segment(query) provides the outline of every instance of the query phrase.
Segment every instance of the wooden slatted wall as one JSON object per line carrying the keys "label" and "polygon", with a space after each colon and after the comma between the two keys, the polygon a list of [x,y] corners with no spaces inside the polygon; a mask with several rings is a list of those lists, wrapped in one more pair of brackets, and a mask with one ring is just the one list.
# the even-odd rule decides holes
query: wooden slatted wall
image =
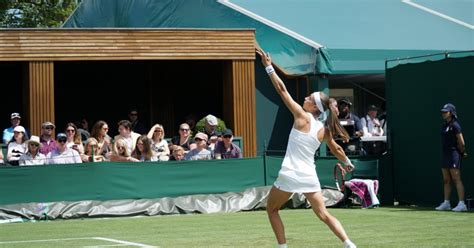
{"label": "wooden slatted wall", "polygon": [[255,35],[253,30],[139,30],[117,29],[113,30],[107,29],[59,29],[38,30],[28,29],[7,29],[0,32],[0,61],[54,61],[89,60],[183,60],[211,59],[216,60],[237,60],[255,59],[254,46]]}
{"label": "wooden slatted wall", "polygon": [[229,126],[233,127],[234,136],[241,136],[243,140],[244,157],[252,157],[257,155],[256,138],[256,98],[254,62],[253,60],[235,60],[226,64],[224,69],[225,73],[224,82],[224,109],[232,106],[232,111],[225,111],[224,117],[231,122]]}
{"label": "wooden slatted wall", "polygon": [[35,61],[29,63],[28,88],[29,101],[28,108],[28,120],[30,121],[29,125],[32,135],[40,135],[41,128],[41,124],[46,121],[55,122],[54,101],[54,62]]}

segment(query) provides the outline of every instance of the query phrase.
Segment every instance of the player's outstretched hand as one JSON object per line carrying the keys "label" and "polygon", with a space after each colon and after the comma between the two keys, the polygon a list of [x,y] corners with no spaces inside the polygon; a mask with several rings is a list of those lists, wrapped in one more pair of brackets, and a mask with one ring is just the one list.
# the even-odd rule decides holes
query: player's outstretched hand
{"label": "player's outstretched hand", "polygon": [[269,53],[265,53],[261,48],[256,48],[256,53],[260,55],[262,63],[262,64],[266,67],[272,64],[271,58]]}

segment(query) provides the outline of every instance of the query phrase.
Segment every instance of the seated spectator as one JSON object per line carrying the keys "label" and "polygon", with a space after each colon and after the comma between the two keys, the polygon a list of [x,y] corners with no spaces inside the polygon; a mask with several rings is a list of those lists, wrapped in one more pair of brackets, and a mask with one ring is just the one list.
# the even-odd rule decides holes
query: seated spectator
{"label": "seated spectator", "polygon": [[119,162],[139,162],[139,160],[135,158],[131,157],[131,152],[130,154],[127,148],[127,146],[128,146],[126,141],[122,138],[117,138],[114,143],[113,146],[113,151],[109,152],[108,156],[110,159],[110,161]]}
{"label": "seated spectator", "polygon": [[50,122],[44,122],[42,125],[41,133],[40,137],[40,141],[42,145],[40,149],[40,153],[46,155],[55,149],[57,145],[56,141],[52,138],[52,134],[55,128],[54,124]]}
{"label": "seated spectator", "polygon": [[27,148],[25,142],[26,142],[25,129],[21,126],[16,126],[14,129],[14,135],[8,145],[7,158],[8,162],[12,165],[19,165],[19,160],[21,156],[22,155],[26,152]]}
{"label": "seated spectator", "polygon": [[179,134],[178,136],[174,136],[171,140],[171,144],[181,146],[184,150],[186,154],[188,151],[196,148],[196,145],[191,137],[191,131],[190,126],[186,123],[182,123],[179,127]]}
{"label": "seated spectator", "polygon": [[383,136],[384,132],[383,128],[382,128],[379,120],[377,117],[378,108],[374,105],[370,105],[368,108],[368,112],[366,116],[365,117],[361,119],[361,121],[363,128],[364,137],[381,136]]}
{"label": "seated spectator", "polygon": [[233,138],[233,134],[231,130],[232,129],[226,129],[222,134],[222,141],[221,141],[217,143],[214,151],[214,155],[215,159],[223,159],[238,158],[242,158],[242,153],[240,148],[232,142]]}
{"label": "seated spectator", "polygon": [[[10,117],[11,125],[11,127],[4,129],[3,134],[3,139],[2,139],[4,144],[8,144],[12,139],[14,134],[14,129],[15,127],[20,125],[21,119],[21,117],[19,113],[12,113]],[[27,131],[25,128],[25,136],[27,140],[29,136]]]}
{"label": "seated spectator", "polygon": [[107,134],[109,130],[108,124],[104,121],[100,120],[95,123],[92,129],[91,133],[91,137],[96,139],[97,140],[98,148],[97,154],[100,155],[105,156],[111,151],[112,151],[111,141],[111,137]]}
{"label": "seated spectator", "polygon": [[125,143],[126,141],[126,146],[128,153],[130,155],[135,148],[136,142],[140,134],[133,132],[131,128],[131,122],[127,120],[122,120],[118,123],[118,127],[119,135],[114,136],[114,140],[116,140],[120,138],[122,138]]}
{"label": "seated spectator", "polygon": [[80,155],[83,162],[100,162],[105,161],[105,157],[99,154],[99,149],[97,140],[94,138],[88,138],[86,141],[84,150],[84,154]]}
{"label": "seated spectator", "polygon": [[155,124],[150,130],[148,133],[147,137],[151,140],[152,145],[151,146],[153,152],[160,162],[161,161],[168,161],[169,159],[170,152],[168,144],[166,140],[164,139],[165,135],[163,126],[160,124]]}
{"label": "seated spectator", "polygon": [[196,142],[197,147],[186,154],[185,159],[188,160],[207,160],[211,159],[211,153],[207,148],[207,144],[208,138],[206,134],[199,132],[198,132],[194,138],[195,144]]}
{"label": "seated spectator", "polygon": [[39,152],[40,146],[41,148],[40,138],[37,136],[31,136],[30,140],[26,141],[27,147],[27,152],[20,157],[19,161],[19,165],[21,166],[42,165],[46,164],[46,156],[43,154]]}
{"label": "seated spectator", "polygon": [[75,124],[71,123],[67,123],[65,131],[67,136],[67,144],[66,142],[67,147],[75,150],[80,154],[84,154],[84,148],[82,144],[82,140],[77,128]]}
{"label": "seated spectator", "polygon": [[217,128],[218,122],[217,117],[214,116],[209,114],[205,118],[204,130],[205,134],[209,137],[208,145],[214,146],[217,141]]}
{"label": "seated spectator", "polygon": [[158,161],[158,158],[156,154],[152,151],[152,143],[151,139],[146,136],[148,135],[141,135],[137,140],[136,147],[132,154],[132,156],[142,162],[145,161]]}
{"label": "seated spectator", "polygon": [[82,163],[82,161],[80,155],[76,150],[68,148],[66,144],[67,140],[67,135],[64,133],[58,133],[56,139],[57,137],[57,147],[49,153],[46,156],[48,165],[49,164],[65,164]]}
{"label": "seated spectator", "polygon": [[172,150],[172,156],[170,157],[170,161],[179,161],[184,160],[185,156],[185,149],[184,151],[183,147],[177,145],[173,145]]}
{"label": "seated spectator", "polygon": [[[352,138],[357,137],[361,137],[363,134],[363,126],[362,126],[360,118],[356,115],[351,112],[351,110],[352,102],[345,98],[338,100],[339,114],[339,120],[341,121],[341,125],[345,127],[349,134]],[[348,127],[350,126],[351,128]]]}

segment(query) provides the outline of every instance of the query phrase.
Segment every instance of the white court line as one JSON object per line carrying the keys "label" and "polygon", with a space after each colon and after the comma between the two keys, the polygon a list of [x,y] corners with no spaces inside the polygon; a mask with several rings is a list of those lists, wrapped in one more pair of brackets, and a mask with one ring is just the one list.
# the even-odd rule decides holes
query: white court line
{"label": "white court line", "polygon": [[[0,244],[14,244],[25,243],[46,242],[56,242],[60,241],[81,240],[90,240],[92,239],[105,241],[112,242],[118,244],[120,244],[120,246],[128,245],[140,247],[145,248],[159,248],[159,247],[147,245],[145,244],[120,240],[101,237],[85,237],[83,238],[75,238],[55,239],[34,240],[16,241],[0,241]],[[104,247],[102,246],[95,246],[98,247]],[[114,246],[115,245],[110,245],[110,246]]]}
{"label": "white court line", "polygon": [[65,241],[74,240],[78,240],[95,239],[92,237],[88,237],[84,238],[74,238],[56,239],[52,239],[38,240],[34,240],[16,241],[1,241],[0,244],[9,244],[26,243],[43,242],[48,242]]}
{"label": "white court line", "polygon": [[427,12],[445,19],[463,26],[468,28],[474,30],[474,25],[472,25],[457,19],[431,9],[416,3],[412,2],[412,0],[402,0],[402,2],[410,5],[416,8],[418,8],[422,10]]}
{"label": "white court line", "polygon": [[230,2],[229,0],[218,0],[218,2],[243,14],[249,16],[249,17],[265,24],[271,27],[292,37],[312,47],[319,48],[323,47],[324,46],[320,44],[291,30],[282,26],[263,17],[242,7]]}
{"label": "white court line", "polygon": [[126,244],[113,244],[111,245],[105,245],[89,246],[84,246],[81,248],[94,248],[109,247],[114,247],[125,246],[129,246]]}
{"label": "white court line", "polygon": [[99,240],[107,241],[112,242],[123,244],[136,246],[146,248],[157,248],[154,246],[152,246],[139,243],[133,242],[125,241],[114,239],[99,237],[94,237],[94,239]]}

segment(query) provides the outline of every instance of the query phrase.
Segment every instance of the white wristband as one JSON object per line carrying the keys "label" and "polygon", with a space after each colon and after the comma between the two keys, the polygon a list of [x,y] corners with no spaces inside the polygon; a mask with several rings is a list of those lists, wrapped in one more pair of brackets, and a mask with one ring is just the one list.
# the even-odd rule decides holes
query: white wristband
{"label": "white wristband", "polygon": [[267,65],[269,66],[265,67],[265,69],[268,75],[269,75],[275,72],[275,71],[272,65]]}
{"label": "white wristband", "polygon": [[345,166],[346,165],[347,167],[347,165],[351,165],[352,164],[350,159],[346,156],[346,160],[343,162]]}

